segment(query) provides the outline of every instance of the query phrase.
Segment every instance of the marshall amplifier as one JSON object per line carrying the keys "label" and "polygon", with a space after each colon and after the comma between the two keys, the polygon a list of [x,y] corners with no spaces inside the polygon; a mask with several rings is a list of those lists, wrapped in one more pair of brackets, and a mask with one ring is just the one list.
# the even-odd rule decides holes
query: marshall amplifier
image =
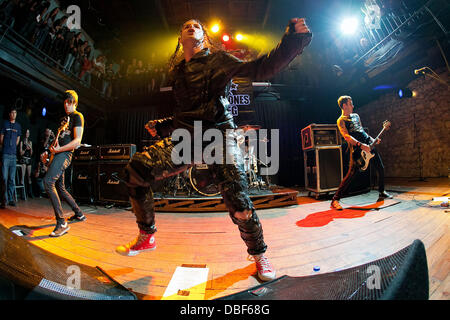
{"label": "marshall amplifier", "polygon": [[102,160],[129,160],[136,152],[136,145],[132,144],[122,144],[118,145],[108,145],[100,146],[99,151],[99,159]]}
{"label": "marshall amplifier", "polygon": [[76,161],[95,161],[99,159],[99,147],[97,146],[93,146],[89,147],[81,147],[75,150],[74,153],[73,160]]}
{"label": "marshall amplifier", "polygon": [[98,187],[99,201],[104,202],[110,202],[120,204],[129,204],[129,200],[127,188],[125,184],[116,177],[124,170],[129,161],[99,161],[98,164]]}
{"label": "marshall amplifier", "polygon": [[327,124],[312,124],[308,126],[301,130],[302,148],[303,150],[307,150],[322,146],[332,146],[341,145],[341,137],[337,125]]}
{"label": "marshall amplifier", "polygon": [[98,176],[97,171],[97,162],[77,161],[73,161],[72,187],[72,192],[75,199],[79,201],[92,203],[98,200],[97,179]]}

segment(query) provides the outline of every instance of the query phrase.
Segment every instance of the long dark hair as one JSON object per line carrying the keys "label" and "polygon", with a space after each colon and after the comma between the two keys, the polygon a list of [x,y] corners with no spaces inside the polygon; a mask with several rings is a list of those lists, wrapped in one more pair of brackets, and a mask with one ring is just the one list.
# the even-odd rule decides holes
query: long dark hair
{"label": "long dark hair", "polygon": [[[180,27],[180,37],[178,38],[178,42],[175,51],[169,60],[168,67],[169,72],[172,72],[174,68],[177,64],[183,60],[183,56],[184,54],[182,48],[182,44],[180,43],[182,28],[184,24]],[[191,21],[191,20],[195,21],[200,24],[204,33],[204,35],[206,42],[206,46],[213,52],[221,51],[223,50],[221,45],[212,40],[209,34],[208,30],[200,20],[196,19],[189,19],[185,21]]]}

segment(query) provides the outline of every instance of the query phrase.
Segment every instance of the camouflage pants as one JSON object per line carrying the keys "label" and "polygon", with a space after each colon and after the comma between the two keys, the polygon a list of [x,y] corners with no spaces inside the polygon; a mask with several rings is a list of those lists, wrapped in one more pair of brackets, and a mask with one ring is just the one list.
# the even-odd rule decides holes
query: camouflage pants
{"label": "camouflage pants", "polygon": [[[156,233],[154,203],[152,185],[156,181],[173,176],[184,171],[192,165],[174,165],[171,156],[174,146],[170,138],[166,138],[149,147],[145,152],[135,154],[126,167],[124,180],[127,185],[130,199],[139,229],[149,233]],[[233,164],[214,164],[209,166],[210,173],[218,187],[233,223],[238,226],[240,234],[248,249],[248,253],[252,255],[262,254],[268,249],[264,242],[262,227],[252,202],[248,194],[248,181],[244,169],[241,151],[234,139],[227,139],[226,153],[234,159]],[[252,212],[248,220],[237,219],[235,213],[247,210]]]}

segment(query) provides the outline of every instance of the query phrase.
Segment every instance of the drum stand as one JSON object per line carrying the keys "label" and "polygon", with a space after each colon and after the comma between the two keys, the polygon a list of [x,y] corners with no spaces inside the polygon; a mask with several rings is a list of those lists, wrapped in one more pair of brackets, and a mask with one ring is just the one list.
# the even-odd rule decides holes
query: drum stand
{"label": "drum stand", "polygon": [[[263,175],[265,176],[260,176],[259,182],[260,186],[264,187],[265,186],[269,191],[270,187],[270,179],[268,175]],[[257,163],[261,164],[262,166],[266,167],[269,166],[257,158],[256,159]]]}
{"label": "drum stand", "polygon": [[191,196],[191,188],[188,187],[186,180],[182,175],[183,175],[183,173],[179,173],[181,174],[176,175],[174,179],[171,180],[169,184],[167,189],[173,192],[173,196],[176,196],[177,192],[186,192],[188,196]]}
{"label": "drum stand", "polygon": [[256,173],[255,170],[252,169],[251,168],[247,174],[249,182],[249,186],[250,188],[255,187],[259,190],[260,190],[261,182]]}

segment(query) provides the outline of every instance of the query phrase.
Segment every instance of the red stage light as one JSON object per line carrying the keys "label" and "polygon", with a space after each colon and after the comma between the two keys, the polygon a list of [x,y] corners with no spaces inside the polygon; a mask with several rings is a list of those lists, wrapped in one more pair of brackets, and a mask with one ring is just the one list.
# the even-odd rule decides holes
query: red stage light
{"label": "red stage light", "polygon": [[222,39],[224,42],[228,42],[230,39],[230,37],[226,34],[225,33],[222,37]]}

